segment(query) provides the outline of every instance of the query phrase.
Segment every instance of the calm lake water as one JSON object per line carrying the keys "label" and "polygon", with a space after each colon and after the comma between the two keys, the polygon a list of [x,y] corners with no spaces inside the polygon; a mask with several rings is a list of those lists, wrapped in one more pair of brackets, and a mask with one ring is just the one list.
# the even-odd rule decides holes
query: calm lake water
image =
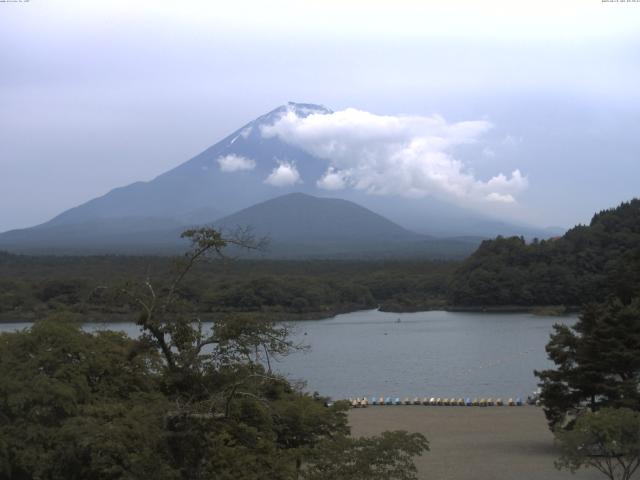
{"label": "calm lake water", "polygon": [[[544,348],[555,323],[573,324],[576,320],[575,316],[550,317],[521,314],[467,313],[435,311],[399,314],[372,310],[339,315],[330,319],[314,321],[286,322],[292,328],[294,340],[307,344],[310,348],[279,359],[272,366],[292,380],[306,380],[306,389],[336,398],[355,396],[514,397],[525,397],[535,389],[537,381],[532,371],[550,366]],[[132,336],[139,334],[139,328],[133,324],[85,324],[87,330],[107,329],[121,330]],[[0,331],[11,331],[29,326],[23,323],[0,323]]]}

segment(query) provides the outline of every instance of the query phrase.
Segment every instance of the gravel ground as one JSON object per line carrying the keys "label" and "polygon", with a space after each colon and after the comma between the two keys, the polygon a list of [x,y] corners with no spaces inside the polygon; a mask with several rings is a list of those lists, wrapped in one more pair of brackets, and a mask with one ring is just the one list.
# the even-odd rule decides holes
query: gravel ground
{"label": "gravel ground", "polygon": [[348,415],[353,435],[374,435],[386,430],[404,430],[423,433],[429,441],[431,450],[416,460],[420,479],[445,480],[528,480],[532,479],[551,480],[573,479],[578,480],[605,479],[602,474],[594,470],[582,470],[573,475],[567,471],[559,471],[553,466],[558,453],[554,447],[552,435],[548,429],[542,409],[530,406],[514,407],[448,407],[410,406],[371,406],[367,408],[352,409]]}

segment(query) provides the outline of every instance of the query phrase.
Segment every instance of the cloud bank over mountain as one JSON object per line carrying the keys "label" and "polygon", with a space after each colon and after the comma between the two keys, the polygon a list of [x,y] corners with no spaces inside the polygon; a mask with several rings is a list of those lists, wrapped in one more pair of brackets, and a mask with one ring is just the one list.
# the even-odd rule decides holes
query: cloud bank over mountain
{"label": "cloud bank over mountain", "polygon": [[326,171],[322,177],[314,180],[318,187],[328,190],[354,189],[377,195],[397,195],[416,198],[432,195],[460,203],[483,202],[515,203],[517,194],[528,188],[528,179],[517,169],[507,175],[499,173],[488,180],[477,178],[468,166],[454,156],[454,147],[476,143],[493,125],[485,120],[450,123],[440,116],[401,116],[379,115],[352,108],[331,113],[302,116],[290,109],[271,124],[260,126],[264,138],[278,138],[328,162]]}
{"label": "cloud bank over mountain", "polygon": [[[469,238],[518,235],[545,238],[556,233],[520,223],[512,223],[479,212],[480,208],[468,208],[437,199],[434,195],[423,197],[424,192],[438,191],[444,195],[452,184],[466,200],[482,198],[486,211],[504,204],[513,204],[515,197],[510,193],[526,187],[526,179],[517,171],[510,176],[492,174],[494,168],[484,170],[485,182],[468,173],[469,165],[453,157],[464,153],[474,155],[488,142],[476,140],[491,126],[486,122],[464,122],[451,125],[439,117],[381,117],[357,110],[353,116],[337,115],[322,105],[290,102],[256,118],[187,161],[147,182],[140,181],[118,188],[58,214],[48,222],[34,227],[0,234],[0,249],[67,252],[71,246],[100,245],[103,250],[83,250],[87,252],[113,252],[136,246],[136,252],[162,251],[176,246],[175,242],[183,228],[236,218],[238,212],[255,211],[241,226],[262,227],[265,234],[275,233],[268,227],[279,222],[322,226],[299,245],[306,252],[318,252],[319,238],[327,229],[322,222],[334,222],[338,231],[357,247],[358,243],[350,233],[364,227],[355,216],[344,217],[341,205],[353,205],[422,238],[464,237]],[[340,207],[331,211],[314,208],[325,199]],[[326,240],[339,250],[344,252],[338,237]],[[383,190],[385,176],[390,177],[392,189]],[[310,128],[300,120],[307,117],[315,118]],[[274,206],[269,213],[256,206],[267,204]],[[365,235],[382,240],[379,234],[369,230]],[[409,244],[398,251],[416,252]],[[452,146],[471,144],[463,150],[454,150]],[[449,240],[442,240],[445,250],[450,253]],[[428,178],[420,168],[431,171],[433,178]],[[471,248],[466,240],[460,253]],[[401,189],[406,186],[415,190],[406,194]],[[284,218],[285,207],[294,215]],[[282,134],[275,132],[283,126],[287,127]],[[352,125],[370,127],[354,130]],[[291,246],[290,238],[283,243]],[[288,247],[281,251],[291,254]],[[361,187],[367,181],[370,188]]]}

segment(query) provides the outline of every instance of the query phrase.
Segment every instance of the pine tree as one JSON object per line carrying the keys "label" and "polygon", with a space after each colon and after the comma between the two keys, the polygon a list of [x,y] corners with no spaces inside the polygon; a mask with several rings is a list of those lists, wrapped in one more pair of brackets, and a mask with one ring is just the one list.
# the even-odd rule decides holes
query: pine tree
{"label": "pine tree", "polygon": [[640,411],[640,297],[625,303],[617,297],[611,297],[605,303],[587,305],[579,320],[573,327],[558,324],[546,348],[549,357],[558,368],[535,373],[541,380],[542,393],[541,398],[547,418],[551,426],[562,424],[574,415],[587,407],[594,411],[604,406],[613,407],[626,407]]}

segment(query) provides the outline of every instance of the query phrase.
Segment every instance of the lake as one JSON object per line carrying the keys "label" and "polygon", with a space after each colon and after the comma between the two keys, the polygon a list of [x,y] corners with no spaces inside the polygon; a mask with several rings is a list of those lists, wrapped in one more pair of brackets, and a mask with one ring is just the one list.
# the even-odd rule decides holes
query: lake
{"label": "lake", "polygon": [[[397,314],[372,310],[343,314],[326,320],[286,322],[292,329],[294,341],[306,343],[311,348],[280,359],[272,366],[292,380],[304,379],[307,383],[306,389],[336,398],[355,396],[444,397],[525,397],[535,389],[537,381],[532,370],[550,367],[544,348],[555,323],[573,324],[576,316],[551,317],[517,313],[468,313],[436,311]],[[84,324],[87,330],[111,328],[135,336],[140,330],[134,323]],[[0,323],[0,331],[10,331],[29,326],[23,323]]]}

